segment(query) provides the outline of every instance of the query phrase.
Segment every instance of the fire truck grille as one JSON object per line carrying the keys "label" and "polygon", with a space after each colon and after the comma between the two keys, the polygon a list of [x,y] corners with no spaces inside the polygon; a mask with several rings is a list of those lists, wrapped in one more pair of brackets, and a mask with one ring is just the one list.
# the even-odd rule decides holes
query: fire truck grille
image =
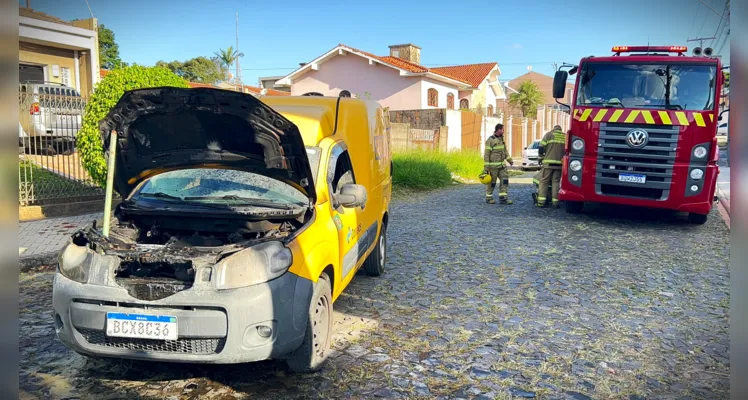
{"label": "fire truck grille", "polygon": [[[600,127],[599,143],[595,182],[597,194],[608,196],[642,198],[654,200],[666,200],[669,195],[679,134],[679,126],[673,126],[624,124],[602,123]],[[635,148],[629,146],[626,139],[628,132],[637,128],[644,130],[648,133],[648,142],[643,148]]]}

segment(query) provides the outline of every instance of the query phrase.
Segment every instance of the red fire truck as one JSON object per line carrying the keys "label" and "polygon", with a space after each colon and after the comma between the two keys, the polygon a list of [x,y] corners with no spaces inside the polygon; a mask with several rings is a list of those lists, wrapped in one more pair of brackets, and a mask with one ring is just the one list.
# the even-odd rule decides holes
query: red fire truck
{"label": "red fire truck", "polygon": [[565,202],[566,211],[573,213],[581,212],[584,202],[607,203],[667,209],[688,213],[689,221],[703,225],[714,203],[718,168],[717,124],[721,117],[719,113],[719,95],[724,80],[720,58],[710,56],[712,50],[696,48],[693,56],[686,56],[687,47],[681,46],[619,46],[612,48],[613,56],[583,58],[578,65],[565,65],[554,77],[553,95],[557,99],[563,98],[569,75],[577,74],[574,93],[569,106],[572,117],[567,137],[559,199]]}

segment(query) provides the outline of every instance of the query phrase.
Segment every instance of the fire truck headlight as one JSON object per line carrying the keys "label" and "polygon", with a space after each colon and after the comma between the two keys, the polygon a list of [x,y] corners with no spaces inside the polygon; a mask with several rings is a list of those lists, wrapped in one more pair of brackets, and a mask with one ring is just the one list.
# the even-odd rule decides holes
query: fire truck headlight
{"label": "fire truck headlight", "polygon": [[573,171],[579,171],[582,167],[582,165],[580,161],[578,160],[573,160],[569,165],[570,169]]}
{"label": "fire truck headlight", "polygon": [[698,146],[694,149],[693,154],[696,158],[703,158],[707,155],[707,151],[705,147],[701,146]]}
{"label": "fire truck headlight", "polygon": [[692,185],[690,189],[693,192],[697,192],[699,188],[697,185]]}
{"label": "fire truck headlight", "polygon": [[700,180],[703,176],[704,173],[702,169],[693,169],[690,174],[690,177],[695,180]]}
{"label": "fire truck headlight", "polygon": [[583,141],[579,139],[575,139],[572,143],[572,148],[577,151],[579,151],[583,149],[584,145]]}

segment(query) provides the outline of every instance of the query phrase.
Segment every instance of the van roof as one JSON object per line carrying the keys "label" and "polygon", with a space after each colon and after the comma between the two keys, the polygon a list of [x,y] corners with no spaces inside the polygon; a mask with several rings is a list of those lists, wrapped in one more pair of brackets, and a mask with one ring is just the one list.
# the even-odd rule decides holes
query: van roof
{"label": "van roof", "polygon": [[[336,115],[338,97],[314,96],[263,96],[260,100],[280,113],[296,125],[300,129],[305,145],[315,145],[335,131]],[[342,98],[340,104],[340,109],[344,114],[358,108],[369,114],[376,111],[377,103],[369,100]]]}

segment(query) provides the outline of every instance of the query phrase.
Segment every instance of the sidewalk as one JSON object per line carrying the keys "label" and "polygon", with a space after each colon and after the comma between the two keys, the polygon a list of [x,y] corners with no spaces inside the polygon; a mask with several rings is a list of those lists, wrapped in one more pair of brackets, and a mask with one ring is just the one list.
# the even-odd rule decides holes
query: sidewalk
{"label": "sidewalk", "polygon": [[730,211],[730,167],[721,167],[717,182],[718,194],[720,198],[720,202],[729,214]]}
{"label": "sidewalk", "polygon": [[96,219],[102,217],[103,213],[95,213],[78,216],[53,218],[41,220],[19,223],[19,256],[21,260],[37,257],[49,256],[58,252],[73,233],[80,229],[89,225]]}

